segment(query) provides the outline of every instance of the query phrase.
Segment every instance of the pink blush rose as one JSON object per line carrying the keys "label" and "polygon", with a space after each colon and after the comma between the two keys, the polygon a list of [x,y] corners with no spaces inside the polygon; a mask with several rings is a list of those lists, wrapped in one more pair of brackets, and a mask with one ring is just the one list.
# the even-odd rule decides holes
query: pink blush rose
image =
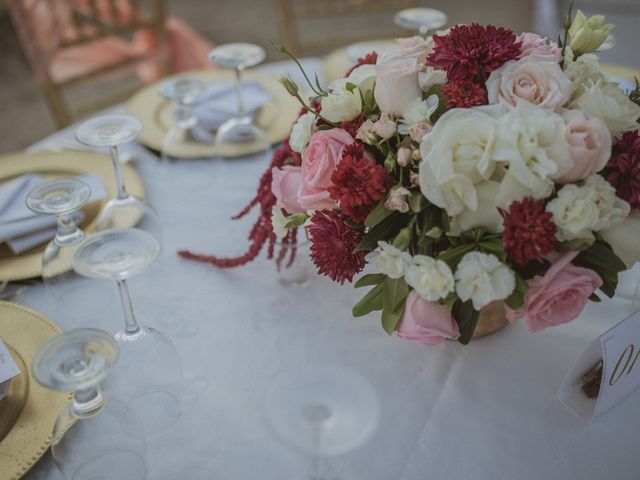
{"label": "pink blush rose", "polygon": [[428,345],[436,345],[441,343],[446,339],[457,339],[460,335],[459,329],[448,308],[436,302],[427,301],[422,298],[412,290],[407,297],[403,316],[395,331],[400,339]]}
{"label": "pink blush rose", "polygon": [[304,211],[298,200],[298,193],[301,183],[302,176],[301,167],[293,166],[284,166],[283,168],[272,168],[272,182],[271,186],[272,192],[276,198],[278,206],[290,214],[299,213]]}
{"label": "pink blush rose", "polygon": [[525,296],[524,305],[516,311],[506,308],[508,320],[512,323],[525,316],[528,330],[533,333],[542,331],[547,328],[570,322],[578,317],[592,293],[602,285],[602,280],[594,271],[571,264],[578,252],[566,252],[557,259],[543,277],[535,275],[529,282],[529,288]]}
{"label": "pink blush rose", "polygon": [[559,63],[562,59],[562,50],[559,48],[550,44],[546,39],[534,33],[525,32],[520,35],[515,40],[522,43],[522,52],[519,58],[531,55],[551,55]]}
{"label": "pink blush rose", "polygon": [[337,206],[331,198],[327,189],[332,185],[331,177],[341,158],[344,147],[352,144],[354,140],[349,133],[342,129],[335,128],[328,130],[322,130],[313,134],[303,155],[301,171],[302,175],[300,187],[298,191],[298,198],[300,206],[305,210],[314,209],[330,209]]}

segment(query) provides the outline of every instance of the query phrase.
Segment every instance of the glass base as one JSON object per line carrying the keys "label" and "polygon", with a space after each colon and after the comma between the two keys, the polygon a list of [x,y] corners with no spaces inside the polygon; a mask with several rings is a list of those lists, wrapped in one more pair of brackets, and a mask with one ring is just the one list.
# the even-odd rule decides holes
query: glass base
{"label": "glass base", "polygon": [[215,149],[216,154],[221,157],[236,157],[239,149],[250,151],[254,154],[269,150],[271,146],[270,140],[266,133],[262,129],[255,125],[250,117],[232,118],[225,123],[217,130]]}

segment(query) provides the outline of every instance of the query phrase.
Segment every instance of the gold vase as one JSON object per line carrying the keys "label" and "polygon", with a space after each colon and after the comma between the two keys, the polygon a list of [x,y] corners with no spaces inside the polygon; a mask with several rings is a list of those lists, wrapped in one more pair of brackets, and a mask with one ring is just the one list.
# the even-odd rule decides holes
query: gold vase
{"label": "gold vase", "polygon": [[505,310],[505,305],[503,301],[494,301],[481,309],[473,338],[478,338],[492,334],[504,328],[508,323]]}

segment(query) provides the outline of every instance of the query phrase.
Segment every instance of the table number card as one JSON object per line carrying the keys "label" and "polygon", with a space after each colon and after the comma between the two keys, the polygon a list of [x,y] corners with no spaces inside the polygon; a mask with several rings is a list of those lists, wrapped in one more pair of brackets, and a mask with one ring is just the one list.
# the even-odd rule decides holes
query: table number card
{"label": "table number card", "polygon": [[11,379],[19,374],[20,370],[14,361],[6,346],[0,338],[0,402],[7,395]]}
{"label": "table number card", "polygon": [[[595,420],[607,412],[623,399],[629,395],[640,386],[640,310],[607,331],[588,346],[566,377],[557,394],[557,398],[583,417]],[[589,372],[594,372],[599,366],[601,361],[601,381],[597,398],[588,398],[583,388],[585,381],[584,376]]]}

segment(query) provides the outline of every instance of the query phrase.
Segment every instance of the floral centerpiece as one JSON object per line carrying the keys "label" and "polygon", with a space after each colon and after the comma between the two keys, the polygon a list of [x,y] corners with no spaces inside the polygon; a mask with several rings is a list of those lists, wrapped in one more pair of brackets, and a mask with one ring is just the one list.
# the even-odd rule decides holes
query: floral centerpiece
{"label": "floral centerpiece", "polygon": [[300,100],[303,108],[287,143],[278,150],[260,182],[257,195],[240,215],[259,205],[261,215],[249,235],[252,245],[246,255],[232,260],[181,252],[183,256],[227,267],[243,264],[256,257],[264,246],[279,263],[287,260],[275,251],[278,238],[285,245],[295,243],[298,227],[304,227],[311,241],[311,258],[320,273],[339,283],[350,282],[370,262],[377,271],[357,280],[354,287],[370,289],[352,309],[356,317],[380,310],[383,329],[408,340],[432,344],[455,338],[465,345],[473,336],[480,312],[491,305],[502,307],[511,323],[523,318],[532,333],[574,320],[589,300],[600,301],[600,295],[614,296],[619,274],[640,258],[640,89],[626,93],[602,71],[596,52],[612,29],[600,15],[588,18],[579,11],[573,19],[569,13],[557,44],[530,32],[516,36],[511,30],[492,26],[458,25],[427,40],[417,37],[397,40],[397,49],[379,56],[373,51],[325,90],[307,79],[314,96],[306,99],[292,79],[280,79],[285,88]]}

